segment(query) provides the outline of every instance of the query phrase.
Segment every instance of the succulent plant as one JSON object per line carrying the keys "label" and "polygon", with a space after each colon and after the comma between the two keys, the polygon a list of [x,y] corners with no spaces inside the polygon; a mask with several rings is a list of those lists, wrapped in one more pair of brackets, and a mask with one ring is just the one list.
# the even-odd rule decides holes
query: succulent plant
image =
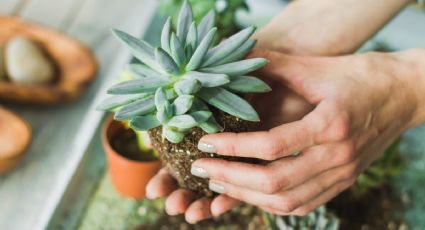
{"label": "succulent plant", "polygon": [[332,213],[328,211],[325,206],[321,206],[305,216],[283,216],[275,215],[268,213],[264,213],[264,217],[269,228],[269,229],[290,230],[309,230],[313,229],[318,230],[334,230],[339,229],[339,219]]}
{"label": "succulent plant", "polygon": [[129,65],[125,71],[132,79],[117,84],[111,87],[107,93],[114,95],[102,102],[98,109],[103,110],[115,110],[115,120],[128,120],[132,128],[138,131],[146,131],[162,125],[162,136],[173,143],[179,143],[192,128],[198,127],[208,133],[216,133],[223,129],[216,121],[209,107],[212,106],[231,115],[247,121],[259,121],[259,117],[251,105],[237,94],[265,92],[270,91],[269,87],[262,81],[247,74],[264,66],[268,60],[261,58],[255,58],[242,60],[251,50],[255,44],[254,40],[249,39],[256,28],[252,27],[246,28],[215,46],[211,46],[217,30],[214,26],[215,11],[210,11],[198,25],[193,21],[193,13],[189,3],[185,0],[179,14],[176,31],[173,31],[170,17],[165,21],[161,36],[161,46],[155,48],[146,42],[119,30],[113,30],[114,35],[125,45],[129,48],[133,55],[142,63]]}

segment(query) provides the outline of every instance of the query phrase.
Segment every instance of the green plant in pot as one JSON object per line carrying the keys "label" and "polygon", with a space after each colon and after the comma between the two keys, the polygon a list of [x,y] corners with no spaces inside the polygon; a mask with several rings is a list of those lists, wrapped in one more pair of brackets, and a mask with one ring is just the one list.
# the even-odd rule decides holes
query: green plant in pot
{"label": "green plant in pot", "polygon": [[259,69],[268,62],[264,58],[243,59],[256,42],[249,39],[255,29],[250,27],[243,30],[213,47],[213,41],[217,30],[214,26],[215,15],[213,11],[206,15],[198,25],[193,20],[193,13],[190,5],[186,0],[179,14],[176,31],[172,30],[171,19],[167,20],[163,28],[161,39],[161,46],[154,48],[149,44],[122,31],[114,30],[116,37],[131,50],[132,54],[144,64],[130,64],[126,70],[134,79],[112,86],[107,92],[114,95],[105,101],[109,109],[116,109],[115,120],[128,120],[131,128],[138,131],[148,131],[153,145],[158,151],[163,163],[177,180],[181,186],[195,191],[204,196],[214,195],[208,188],[207,180],[192,176],[190,172],[191,163],[198,158],[207,157],[218,157],[217,155],[201,152],[196,147],[199,139],[207,133],[214,133],[223,131],[236,132],[244,132],[252,130],[260,119],[252,106],[240,96],[247,93],[258,93],[270,91],[269,87],[259,79],[247,75],[253,71]]}

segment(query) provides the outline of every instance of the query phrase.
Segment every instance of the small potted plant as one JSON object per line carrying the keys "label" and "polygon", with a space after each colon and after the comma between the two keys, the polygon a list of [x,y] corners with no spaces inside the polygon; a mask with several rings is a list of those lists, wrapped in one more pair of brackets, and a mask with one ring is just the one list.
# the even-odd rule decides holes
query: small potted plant
{"label": "small potted plant", "polygon": [[[146,132],[139,132],[131,130],[128,126],[126,122],[115,121],[111,115],[105,121],[102,130],[102,142],[107,158],[113,184],[117,191],[123,196],[137,199],[141,199],[145,197],[145,188],[150,179],[154,176],[161,167],[161,163],[158,158],[156,151],[150,148]],[[102,108],[103,104],[99,107]]]}
{"label": "small potted plant", "polygon": [[180,186],[195,191],[201,196],[212,196],[213,192],[209,191],[207,180],[192,176],[190,170],[192,162],[199,158],[210,157],[219,157],[218,155],[202,152],[196,148],[199,139],[205,134],[225,131],[232,132],[246,132],[254,129],[259,118],[253,107],[241,97],[247,93],[258,93],[271,91],[269,87],[262,81],[248,74],[266,65],[268,60],[261,58],[243,59],[251,50],[256,42],[249,37],[254,33],[255,27],[248,27],[216,45],[212,44],[218,28],[214,27],[215,15],[214,11],[210,11],[198,24],[194,23],[192,10],[190,4],[186,0],[181,8],[178,18],[176,30],[172,30],[172,23],[170,18],[166,21],[161,34],[161,46],[155,48],[146,42],[119,30],[112,31],[122,43],[129,48],[135,58],[142,62],[138,64],[129,64],[126,71],[132,79],[113,86],[107,92],[114,95],[104,101],[104,110],[116,110],[115,119],[121,121],[128,121],[131,128],[137,131],[148,131],[152,144],[157,150],[164,165],[179,183]]}

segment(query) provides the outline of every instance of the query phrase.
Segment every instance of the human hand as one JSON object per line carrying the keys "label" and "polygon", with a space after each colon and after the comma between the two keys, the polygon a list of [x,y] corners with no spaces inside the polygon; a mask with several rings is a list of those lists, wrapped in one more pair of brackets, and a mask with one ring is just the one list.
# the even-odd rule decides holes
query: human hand
{"label": "human hand", "polygon": [[[425,105],[420,93],[424,90],[424,74],[420,72],[411,51],[392,54],[382,54],[374,53],[331,58],[309,57],[295,57],[272,52],[258,52],[253,55],[268,58],[272,62],[261,71],[263,76],[268,76],[284,85],[288,86],[311,103],[317,105],[315,109],[300,120],[280,125],[267,131],[247,133],[221,133],[204,136],[198,145],[201,150],[229,156],[252,157],[268,160],[269,164],[259,165],[237,162],[231,162],[219,159],[200,159],[192,164],[193,172],[204,172],[200,176],[210,178],[210,188],[215,191],[260,207],[267,211],[282,215],[304,215],[331,199],[354,183],[358,174],[374,161],[403,131],[424,121],[424,112],[419,110],[419,105]],[[270,108],[279,107],[278,100],[267,100],[266,107]],[[276,116],[271,114],[262,118],[266,121]],[[208,210],[209,206],[205,205],[201,210]],[[291,156],[300,151],[300,156]]]}

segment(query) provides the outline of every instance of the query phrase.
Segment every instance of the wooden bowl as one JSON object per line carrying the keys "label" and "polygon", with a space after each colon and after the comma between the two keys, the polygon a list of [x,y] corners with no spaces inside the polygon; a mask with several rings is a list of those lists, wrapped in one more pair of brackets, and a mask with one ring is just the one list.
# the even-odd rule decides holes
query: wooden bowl
{"label": "wooden bowl", "polygon": [[11,81],[0,80],[0,100],[4,100],[32,104],[40,104],[49,105],[72,101],[79,97],[84,90],[86,86],[95,76],[97,69],[97,65],[94,56],[88,49],[78,42],[65,35],[55,31],[23,21],[14,17],[4,16],[0,16],[0,45],[4,44],[11,38],[17,36],[24,36],[36,42],[43,48],[54,63],[56,70],[55,81],[49,84],[39,85],[28,85],[10,82]]}
{"label": "wooden bowl", "polygon": [[32,136],[32,132],[30,126],[26,121],[15,114],[9,111],[4,108],[0,107],[0,176],[6,173],[17,166],[21,160],[25,153],[31,141]]}

